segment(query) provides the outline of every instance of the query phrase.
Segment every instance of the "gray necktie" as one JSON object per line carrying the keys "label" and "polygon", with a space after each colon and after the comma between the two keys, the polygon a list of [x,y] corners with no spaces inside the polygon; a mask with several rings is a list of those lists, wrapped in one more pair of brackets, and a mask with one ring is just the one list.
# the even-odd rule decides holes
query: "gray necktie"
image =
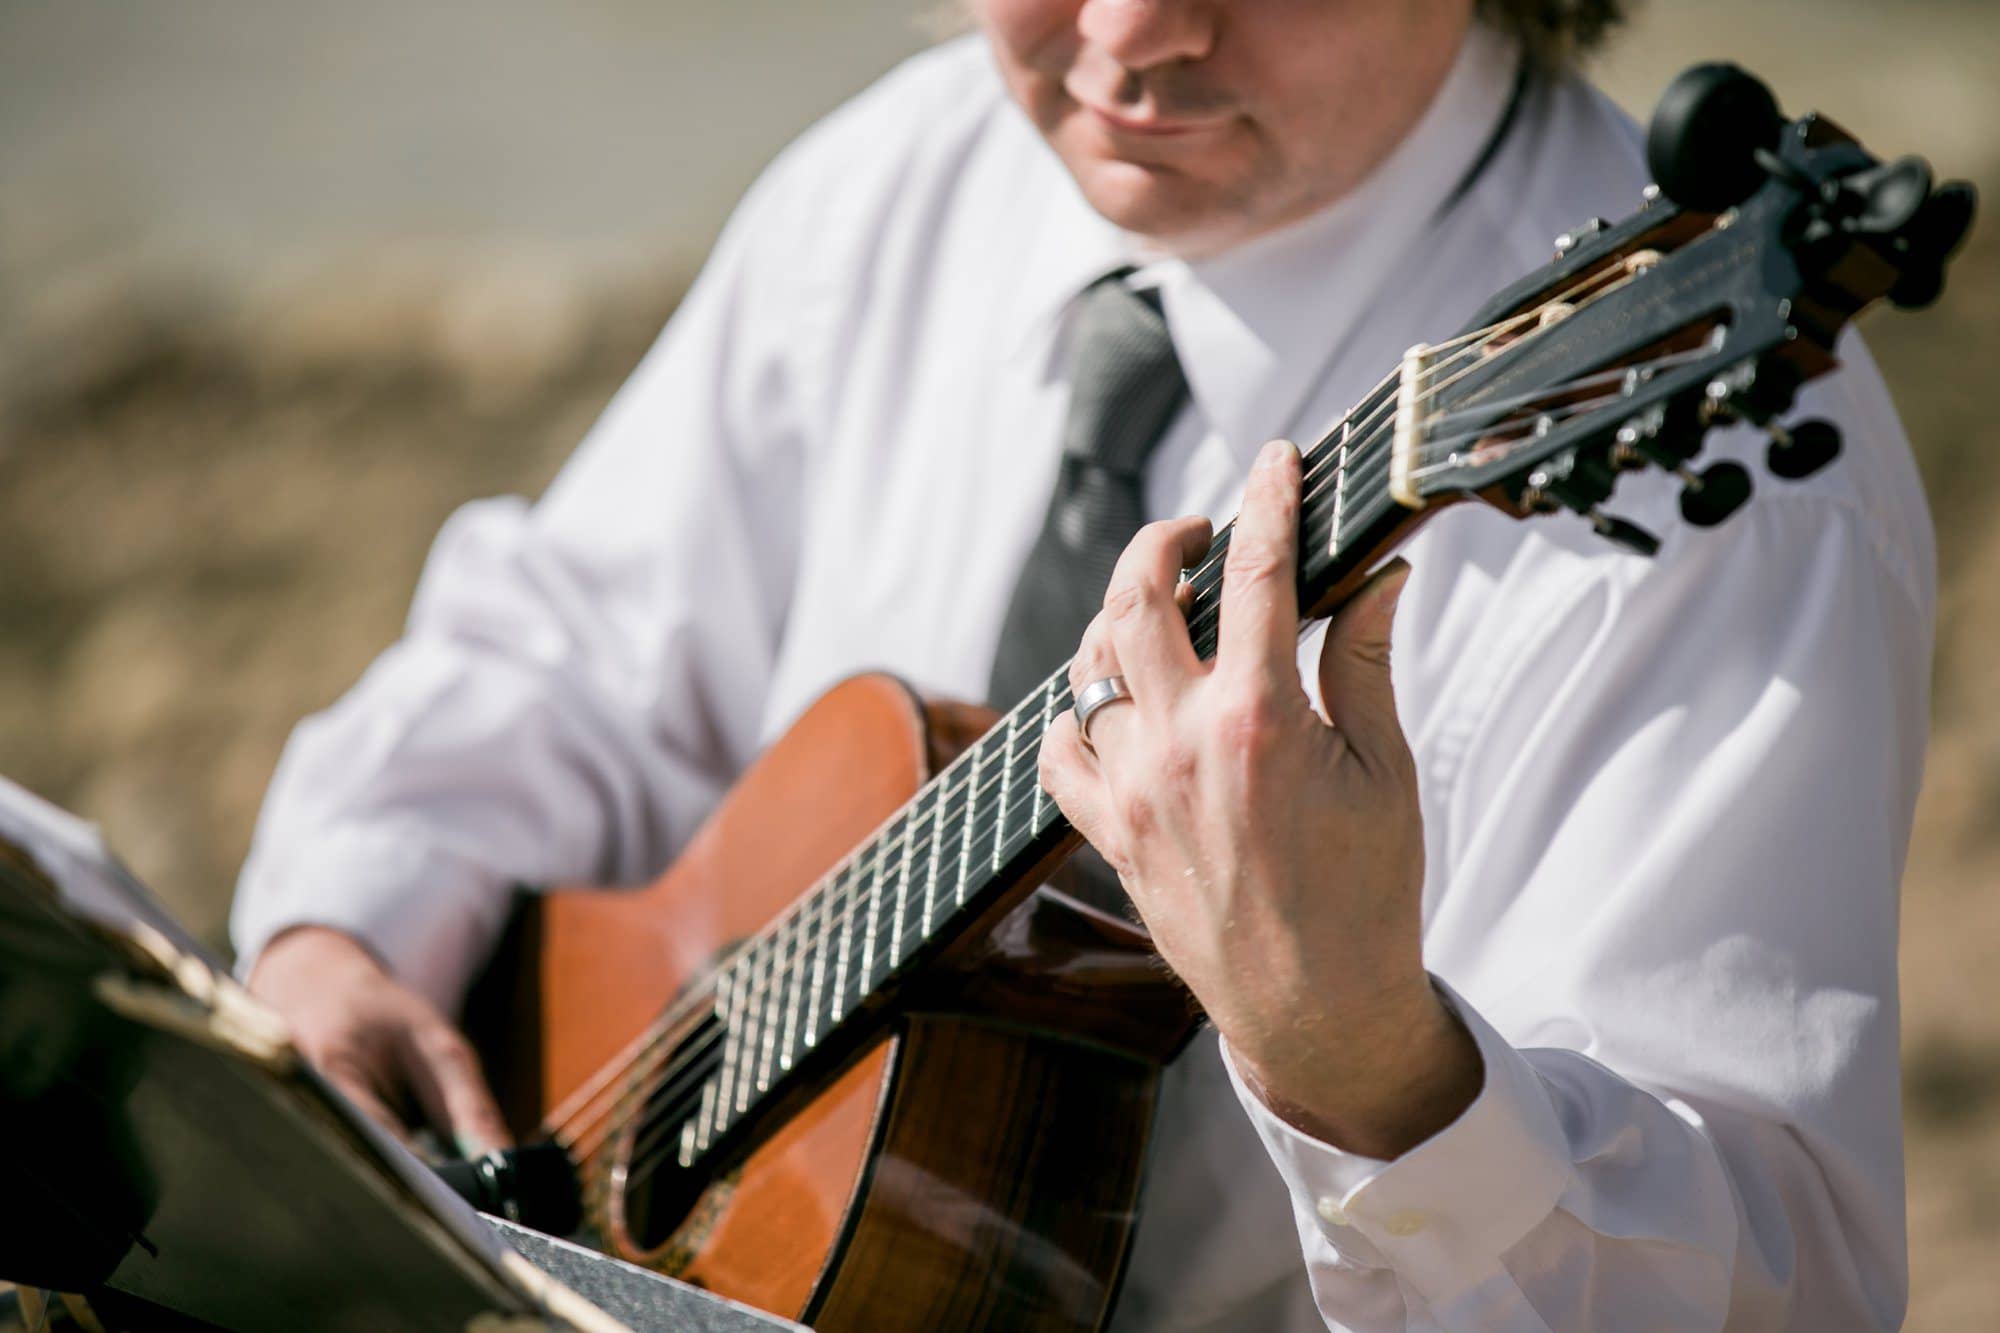
{"label": "gray necktie", "polygon": [[995,707],[1010,708],[1073,654],[1085,627],[1099,609],[1116,559],[1144,521],[1143,477],[1146,461],[1187,397],[1187,386],[1155,293],[1132,291],[1118,271],[1096,282],[1079,299],[1070,354],[1072,392],[1056,489],[1042,530],[1031,551],[1007,611],[988,696]]}

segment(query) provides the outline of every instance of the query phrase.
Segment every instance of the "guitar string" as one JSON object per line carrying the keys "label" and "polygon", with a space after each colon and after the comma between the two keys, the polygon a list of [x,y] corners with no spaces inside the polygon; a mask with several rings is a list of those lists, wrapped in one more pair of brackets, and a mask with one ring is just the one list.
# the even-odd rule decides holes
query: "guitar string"
{"label": "guitar string", "polygon": [[[835,919],[828,910],[833,904],[818,893],[803,894],[800,902],[732,955],[730,962],[723,966],[736,966],[750,947],[768,947],[778,939],[787,925],[804,921],[807,913],[816,906],[820,908],[821,925],[820,942],[821,951],[833,925],[849,925],[860,904],[856,894],[859,879],[868,877],[870,870],[879,877],[885,869],[889,855],[925,823],[936,823],[936,803],[948,798],[948,784],[940,782],[935,799],[927,807],[919,798],[896,814],[903,817],[903,827],[894,841],[877,849],[873,865],[861,867],[862,874],[848,876],[845,910]],[[1357,446],[1351,443],[1354,433],[1353,414],[1309,453],[1308,478],[1323,477],[1325,469],[1321,464],[1333,462],[1338,450],[1329,447],[1337,438],[1349,441],[1348,449],[1338,464],[1343,471],[1371,461],[1379,455],[1384,438],[1379,428],[1381,418],[1394,407],[1391,401],[1378,402],[1362,420],[1363,442]],[[1433,360],[1424,370],[1431,377],[1441,374],[1456,362],[1474,356],[1504,333],[1529,322],[1542,319],[1544,305],[1481,330],[1475,330],[1429,349],[1431,354],[1458,345],[1477,343],[1441,360]],[[577,1103],[577,1110],[554,1120],[557,1125],[563,1127],[598,1100],[604,1086],[614,1080],[622,1069],[629,1069],[642,1060],[646,1048],[655,1034],[643,1030],[621,1053],[564,1104]],[[766,987],[773,985],[783,987],[795,983],[803,987],[802,970],[807,964],[795,948],[793,962],[774,968],[751,989],[740,1012],[751,1020],[750,1032],[760,1039],[767,1038],[759,1012]],[[1013,769],[1003,766],[999,776],[969,792],[962,815],[951,817],[949,825],[940,824],[940,833],[948,829],[962,833],[961,823],[973,817],[975,805],[987,789],[1016,775]],[[1600,270],[1553,300],[1570,301],[1593,285],[1601,283],[1610,275],[1632,280],[1614,265]],[[1196,587],[1198,597],[1219,582],[1220,561],[1208,560],[1187,581]],[[1387,486],[1381,484],[1369,485],[1363,484],[1350,502],[1358,506],[1373,502]],[[1441,383],[1426,389],[1423,398],[1429,400],[1477,367],[1476,363],[1462,369]],[[1028,698],[1042,703],[1042,711],[1045,715],[1056,706],[1049,687],[1053,678]],[[1358,410],[1396,380],[1401,372],[1397,370],[1386,377],[1364,396]],[[821,882],[829,889],[840,889],[840,873],[856,868],[850,864],[845,866],[838,865]],[[1323,487],[1313,487],[1307,490],[1304,508],[1323,497]],[[900,912],[888,929],[892,935],[908,922],[901,919],[907,913]],[[880,943],[884,931],[878,929],[864,945]],[[787,1014],[786,1025],[789,1030],[795,1019],[796,1001]],[[1203,586],[1202,577],[1213,567],[1219,575]],[[871,839],[856,850],[864,855],[876,840]],[[1032,791],[1018,805],[1041,799]],[[1552,323],[1545,322],[1528,337],[1552,327]],[[1006,719],[1011,726],[1016,720],[1011,709]],[[1224,537],[1232,523],[1218,532],[1218,539]],[[824,967],[823,959],[815,957],[812,965]],[[1010,811],[1003,811],[1001,817],[1002,824]],[[941,777],[950,773],[949,766]]]}

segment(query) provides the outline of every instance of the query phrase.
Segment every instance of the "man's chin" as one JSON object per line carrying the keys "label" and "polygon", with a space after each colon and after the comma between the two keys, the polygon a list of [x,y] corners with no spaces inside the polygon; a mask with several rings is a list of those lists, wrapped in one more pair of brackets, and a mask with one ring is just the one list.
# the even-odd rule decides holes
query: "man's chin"
{"label": "man's chin", "polygon": [[1069,165],[1087,202],[1114,225],[1177,253],[1223,248],[1256,230],[1235,197],[1211,184],[1200,181],[1167,167],[1116,160],[1095,159]]}

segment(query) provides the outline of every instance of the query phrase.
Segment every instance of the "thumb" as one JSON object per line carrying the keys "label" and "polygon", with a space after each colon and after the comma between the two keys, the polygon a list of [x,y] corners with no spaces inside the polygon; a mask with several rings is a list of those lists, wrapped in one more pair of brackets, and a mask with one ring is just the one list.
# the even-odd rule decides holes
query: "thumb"
{"label": "thumb", "polygon": [[1396,606],[1411,569],[1407,562],[1398,556],[1377,573],[1334,617],[1324,642],[1319,667],[1320,690],[1329,719],[1339,728],[1358,757],[1369,767],[1407,746],[1397,714],[1390,673],[1390,637]]}

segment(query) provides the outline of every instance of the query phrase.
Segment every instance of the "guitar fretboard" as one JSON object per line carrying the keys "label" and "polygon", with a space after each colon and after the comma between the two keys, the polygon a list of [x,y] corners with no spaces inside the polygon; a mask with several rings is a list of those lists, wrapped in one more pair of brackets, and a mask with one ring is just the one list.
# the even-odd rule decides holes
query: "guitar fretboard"
{"label": "guitar fretboard", "polygon": [[[716,979],[716,1009],[725,1031],[719,1065],[702,1089],[700,1106],[679,1134],[679,1160],[689,1166],[783,1082],[788,1072],[884,991],[982,915],[1066,837],[1070,826],[1037,780],[1040,741],[1060,712],[1072,706],[1066,662],[937,776],[767,931],[738,950]],[[1393,384],[1377,389],[1306,453],[1299,590],[1302,607],[1374,558],[1407,512],[1388,495],[1388,418],[1395,392]],[[1211,659],[1216,648],[1224,560],[1231,530],[1226,524],[1190,578],[1194,593],[1187,619],[1200,657]]]}

